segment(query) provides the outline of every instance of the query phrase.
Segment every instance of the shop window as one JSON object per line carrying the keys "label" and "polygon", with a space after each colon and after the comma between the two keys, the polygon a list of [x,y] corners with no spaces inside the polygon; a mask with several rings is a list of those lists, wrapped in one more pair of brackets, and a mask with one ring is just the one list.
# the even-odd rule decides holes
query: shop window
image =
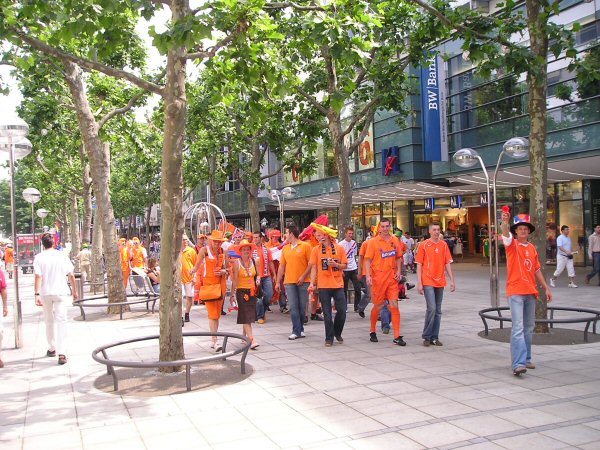
{"label": "shop window", "polygon": [[410,232],[411,229],[410,224],[408,201],[402,200],[397,200],[393,202],[394,218],[393,222],[394,226],[406,232]]}
{"label": "shop window", "polygon": [[569,200],[582,200],[582,181],[573,181],[575,182],[563,183],[558,183],[558,197],[560,201]]}

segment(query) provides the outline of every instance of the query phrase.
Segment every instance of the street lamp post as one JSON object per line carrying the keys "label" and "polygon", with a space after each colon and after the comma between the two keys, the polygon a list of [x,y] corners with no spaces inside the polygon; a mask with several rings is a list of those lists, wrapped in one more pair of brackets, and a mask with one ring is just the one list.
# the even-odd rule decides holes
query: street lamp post
{"label": "street lamp post", "polygon": [[516,137],[506,141],[500,154],[496,165],[491,184],[488,172],[483,161],[477,151],[470,148],[465,148],[457,151],[453,157],[455,163],[462,168],[469,168],[473,167],[479,163],[482,169],[486,179],[488,213],[489,233],[490,244],[494,247],[489,253],[490,277],[490,288],[491,306],[495,308],[499,306],[498,286],[499,272],[499,260],[497,236],[497,194],[496,185],[497,177],[504,154],[515,159],[523,159],[528,155],[529,143],[528,139]]}
{"label": "street lamp post", "polygon": [[291,187],[286,187],[280,191],[275,189],[270,191],[270,197],[273,201],[277,200],[280,212],[280,230],[283,237],[285,231],[284,212],[284,208],[285,198],[290,199],[294,198],[296,194],[296,190]]}
{"label": "street lamp post", "polygon": [[[15,290],[14,301],[14,309],[15,347],[22,348],[22,313],[18,285],[18,258],[16,228],[16,215],[14,191],[14,163],[15,159],[20,159],[28,155],[31,151],[31,143],[24,137],[28,134],[29,127],[26,122],[19,118],[15,118],[11,120],[0,122],[0,137],[6,144],[1,146],[2,150],[7,150],[9,155],[10,179],[11,224],[11,231],[13,246],[15,246],[15,258],[14,283]],[[16,141],[15,145],[12,141]]]}
{"label": "street lamp post", "polygon": [[41,200],[41,195],[39,191],[35,188],[27,188],[22,192],[23,197],[27,202],[31,204],[31,225],[33,240],[33,252],[35,257],[36,252],[35,235],[34,206],[37,202]]}
{"label": "street lamp post", "polygon": [[38,217],[42,219],[42,232],[45,232],[44,227],[44,219],[48,216],[49,212],[49,211],[43,208],[39,208],[41,209],[37,209],[36,213]]}

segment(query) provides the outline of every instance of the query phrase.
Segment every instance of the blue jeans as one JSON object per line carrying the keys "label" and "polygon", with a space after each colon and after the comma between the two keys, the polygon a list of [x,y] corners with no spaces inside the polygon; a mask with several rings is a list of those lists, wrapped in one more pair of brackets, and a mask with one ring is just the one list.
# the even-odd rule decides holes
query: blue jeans
{"label": "blue jeans", "polygon": [[430,340],[438,339],[440,329],[442,312],[441,308],[442,304],[444,288],[440,287],[424,286],[424,294],[427,306],[425,317],[425,322],[422,337],[425,340]]}
{"label": "blue jeans", "polygon": [[262,298],[258,298],[256,306],[257,312],[257,320],[264,319],[266,311],[270,305],[273,295],[273,286],[271,278],[268,276],[261,279],[261,284]]}
{"label": "blue jeans", "polygon": [[[346,318],[347,304],[345,293],[343,288],[319,288],[318,291],[324,318],[325,332],[325,340],[331,342],[332,342],[335,336],[341,336],[345,323]],[[335,320],[332,316],[332,297],[335,303],[336,311]]]}
{"label": "blue jeans", "polygon": [[593,268],[592,272],[587,275],[587,281],[591,280],[596,274],[600,273],[600,252],[593,252],[592,254],[593,264]]}
{"label": "blue jeans", "polygon": [[388,307],[389,303],[389,300],[385,300],[383,305],[380,311],[381,327],[382,332],[385,330],[389,331],[390,329],[391,317],[391,313]]}
{"label": "blue jeans", "polygon": [[511,330],[511,341],[510,346],[511,350],[512,368],[513,370],[519,367],[525,367],[526,363],[531,361],[531,352],[532,336],[535,323],[535,313],[536,299],[535,295],[513,295],[508,298],[511,312],[512,327]]}
{"label": "blue jeans", "polygon": [[309,283],[304,283],[299,286],[296,284],[286,284],[284,285],[287,297],[292,323],[292,333],[299,337],[304,330],[304,319],[308,302],[308,289]]}

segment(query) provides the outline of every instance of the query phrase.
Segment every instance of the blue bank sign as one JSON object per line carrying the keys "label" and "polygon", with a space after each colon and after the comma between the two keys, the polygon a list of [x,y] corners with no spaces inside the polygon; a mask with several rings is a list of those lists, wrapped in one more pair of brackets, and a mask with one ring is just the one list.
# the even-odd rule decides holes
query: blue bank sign
{"label": "blue bank sign", "polygon": [[446,117],[446,90],[444,70],[444,60],[439,56],[432,56],[420,70],[421,84],[421,102],[424,160],[427,161],[448,161],[448,151]]}

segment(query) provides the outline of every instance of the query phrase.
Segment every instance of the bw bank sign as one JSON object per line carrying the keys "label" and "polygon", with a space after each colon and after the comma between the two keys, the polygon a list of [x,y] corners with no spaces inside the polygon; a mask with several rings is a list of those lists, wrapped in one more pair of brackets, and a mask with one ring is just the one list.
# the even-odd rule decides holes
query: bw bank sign
{"label": "bw bank sign", "polygon": [[420,70],[421,86],[421,102],[424,160],[427,161],[448,161],[448,150],[446,116],[446,92],[444,62],[440,56],[432,56]]}

